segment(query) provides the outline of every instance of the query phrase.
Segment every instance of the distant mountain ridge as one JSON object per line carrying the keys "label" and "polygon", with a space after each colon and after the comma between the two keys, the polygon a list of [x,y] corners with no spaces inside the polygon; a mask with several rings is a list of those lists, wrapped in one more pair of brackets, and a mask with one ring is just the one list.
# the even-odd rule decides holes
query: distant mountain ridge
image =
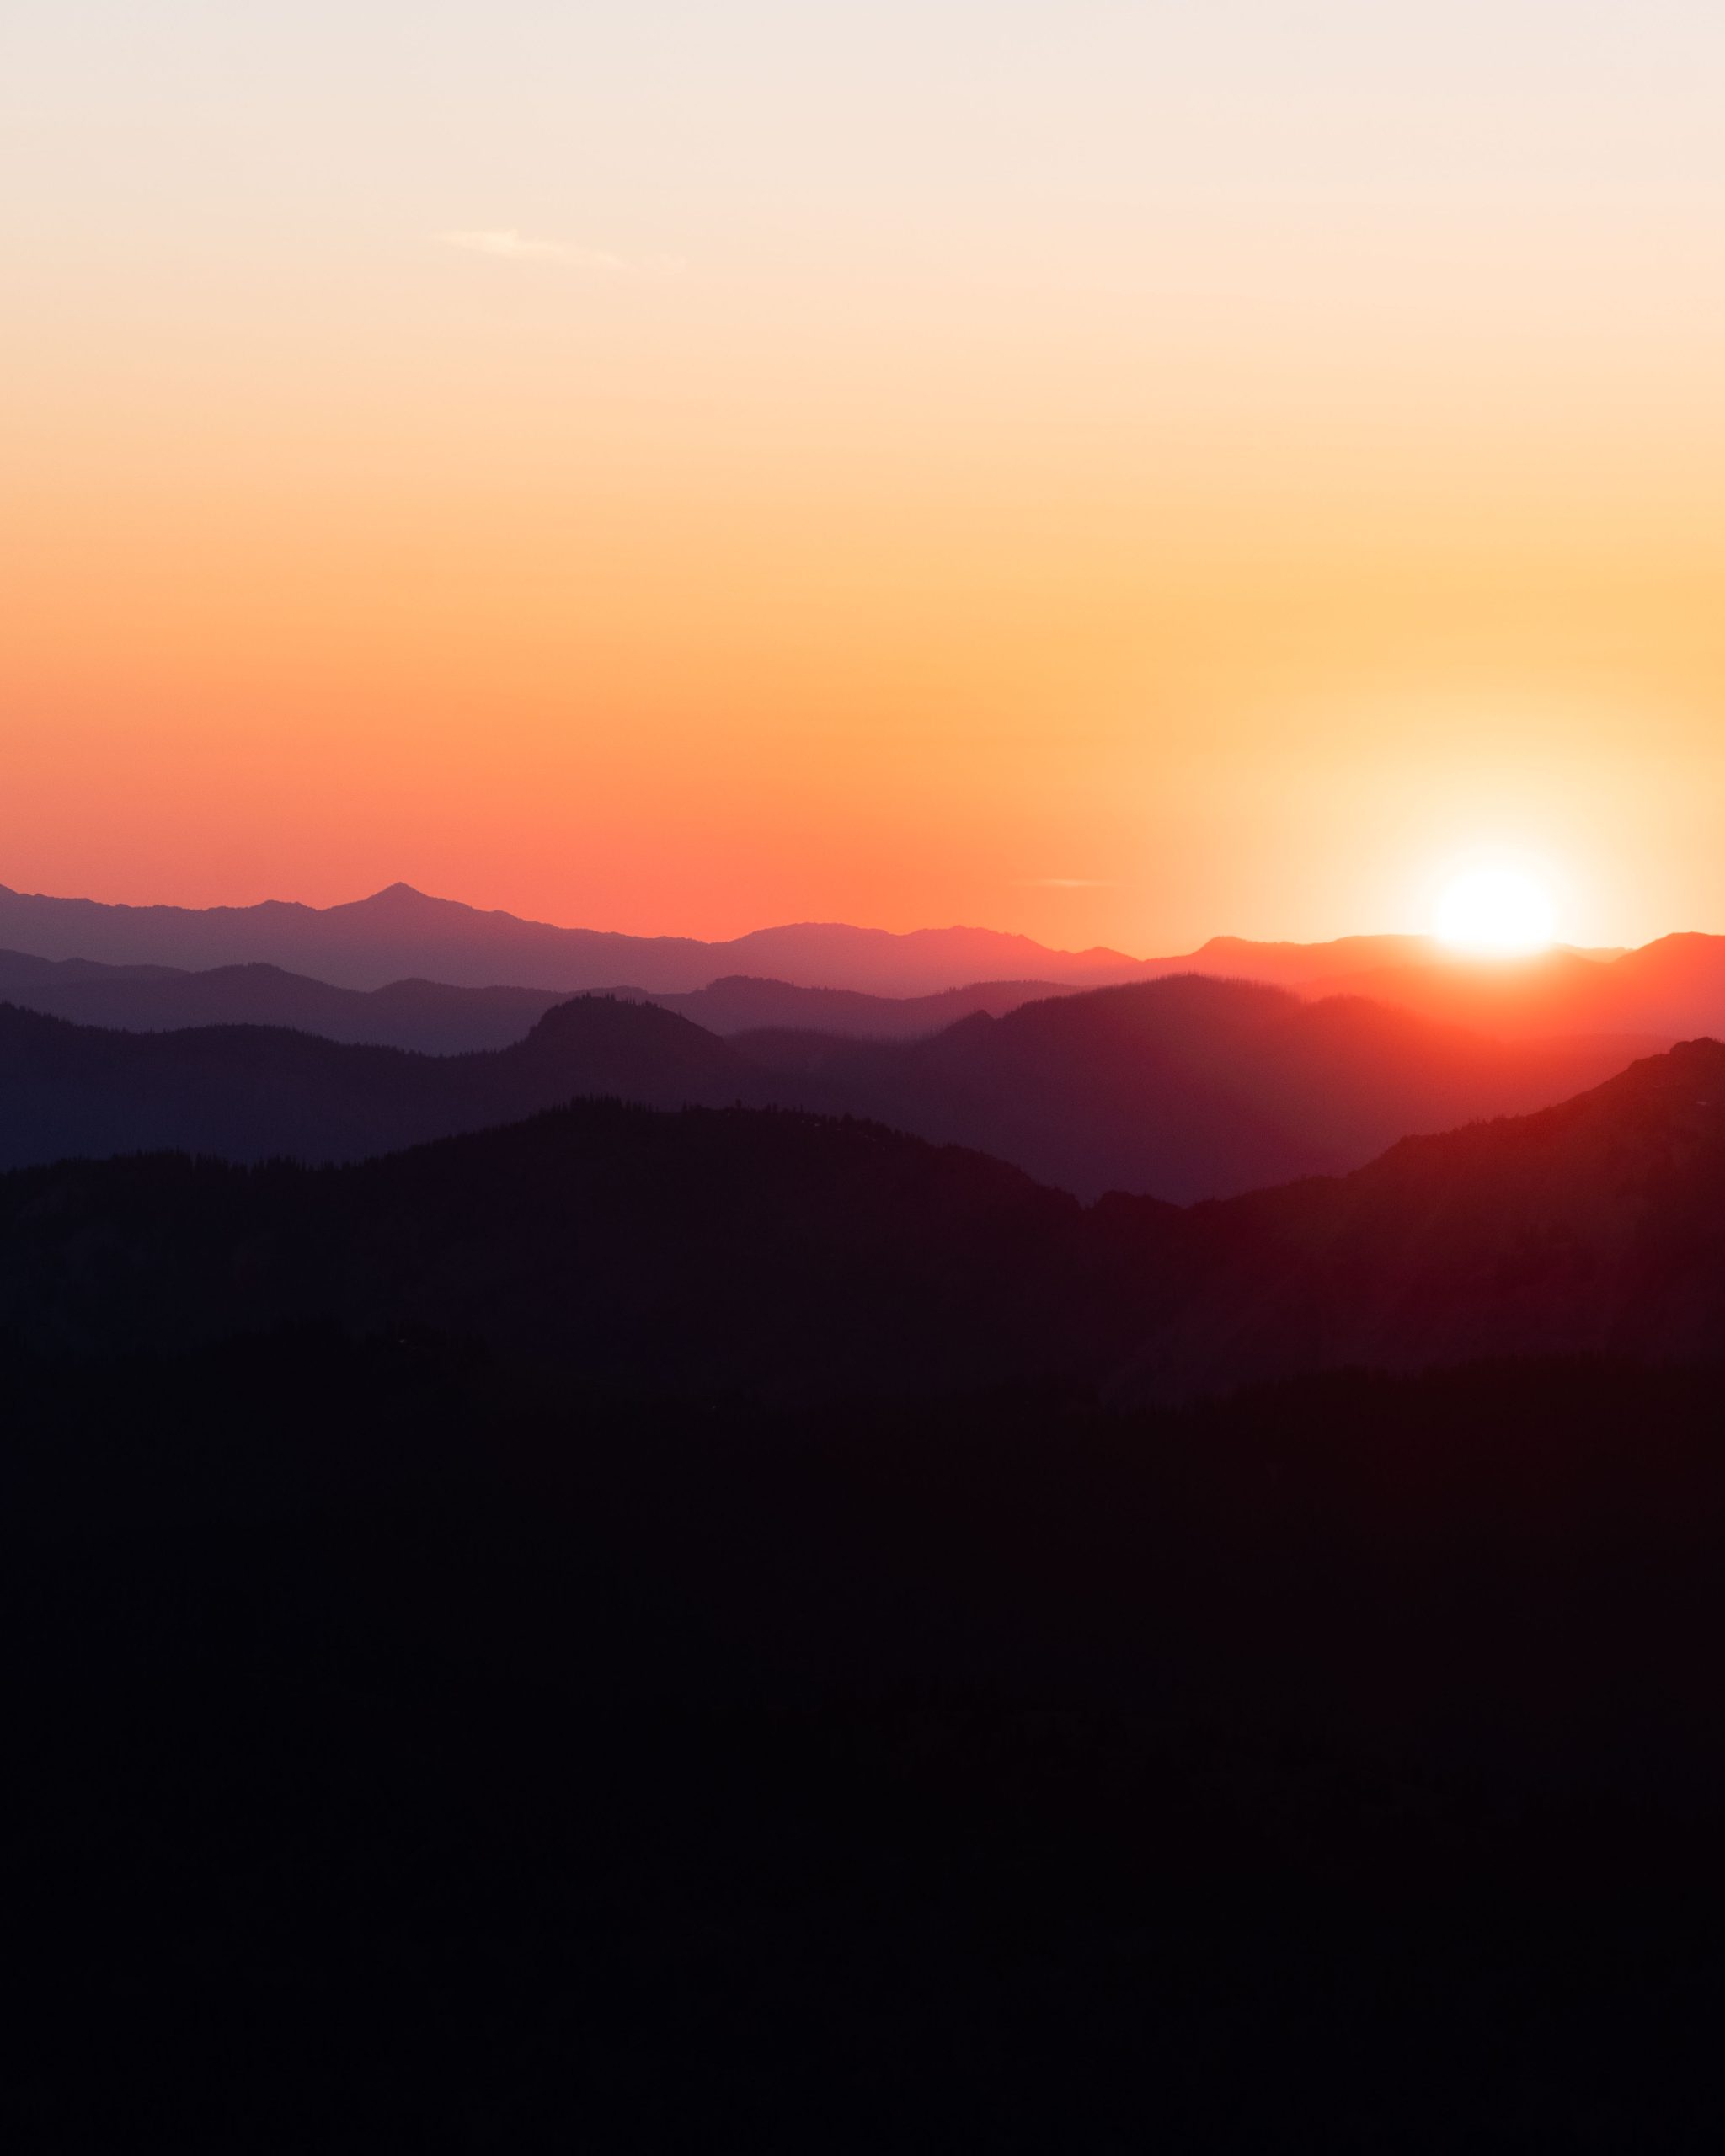
{"label": "distant mountain ridge", "polygon": [[400,979],[369,991],[341,987],[260,962],[193,970],[162,965],[113,964],[79,958],[51,959],[0,949],[0,1001],[82,1025],[147,1033],[235,1024],[290,1028],[331,1040],[446,1054],[502,1048],[523,1037],[546,1011],[563,999],[559,991],[516,987],[457,987],[425,980]]}
{"label": "distant mountain ridge", "polygon": [[321,909],[278,900],[242,908],[135,907],[21,894],[0,886],[0,947],[46,958],[206,969],[265,962],[339,986],[371,990],[406,978],[470,986],[513,985],[573,992],[632,985],[650,993],[690,993],[729,974],[767,977],[798,985],[905,996],[937,994],[975,980],[1032,979],[1082,986],[1137,976],[1139,963],[1116,951],[1052,952],[1027,937],[964,926],[902,934],[828,923],[766,928],[719,943],[674,937],[647,937],[551,926],[430,897],[400,883],[360,901]]}
{"label": "distant mountain ridge", "polygon": [[1402,1006],[1425,1016],[1500,1035],[1617,1033],[1674,1039],[1725,1034],[1725,937],[1691,933],[1669,936],[1602,962],[1586,954],[1559,948],[1528,958],[1484,963],[1398,963],[1375,966],[1325,977],[1321,992],[1357,994]]}
{"label": "distant mountain ridge", "polygon": [[[909,1002],[981,985],[1054,994],[1194,973],[1286,988],[1306,997],[1357,995],[1482,1033],[1523,1037],[1605,1034],[1662,1043],[1725,1032],[1725,936],[1675,934],[1628,953],[1556,948],[1526,958],[1470,960],[1422,936],[1358,936],[1307,945],[1217,936],[1188,954],[1141,958],[1105,947],[1054,951],[1024,937],[966,926],[895,933],[829,922],[772,926],[723,942],[565,928],[435,899],[399,883],[358,902],[320,909],[287,901],[206,910],[114,905],[0,890],[0,953],[40,959],[208,971],[261,965],[356,992],[374,992],[409,982],[558,995],[604,990],[669,1000],[702,995],[725,981],[730,990],[705,1008],[676,1006],[719,1031],[790,1024],[837,1032],[911,1035],[964,1013],[846,1010],[836,1000],[825,1014],[772,1011],[767,985]],[[483,1023],[467,1033],[448,1010],[455,1032],[414,1038],[408,1022],[384,1036],[398,1044],[499,1044]],[[98,1022],[105,1014],[61,1002],[66,1015]],[[1007,1001],[975,1003],[1000,1016]]]}

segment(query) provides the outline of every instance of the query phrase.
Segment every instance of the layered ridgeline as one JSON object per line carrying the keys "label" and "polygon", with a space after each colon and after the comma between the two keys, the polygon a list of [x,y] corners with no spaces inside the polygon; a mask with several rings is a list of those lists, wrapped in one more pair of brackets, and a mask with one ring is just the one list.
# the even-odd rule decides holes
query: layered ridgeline
{"label": "layered ridgeline", "polygon": [[[858,1043],[781,1027],[726,1038],[655,1005],[589,996],[554,1006],[509,1048],[439,1057],[333,1042],[306,1033],[238,1025],[143,1034],[88,1027],[0,1006],[0,1166],[168,1148],[238,1160],[346,1161],[508,1122],[579,1097],[606,1096],[653,1105],[777,1105],[866,1117],[922,1136],[985,1150],[1082,1197],[1114,1187],[1186,1202],[1360,1165],[1402,1134],[1539,1107],[1594,1085],[1630,1059],[1623,1043],[1512,1044],[1471,1036],[1354,999],[1303,1002],[1289,992],[1201,978],[1176,978],[1027,1004],[996,1019],[982,1011],[921,1041]],[[435,1016],[453,997],[489,993],[429,989],[416,1009]]]}
{"label": "layered ridgeline", "polygon": [[1359,1172],[1186,1209],[1117,1195],[1089,1209],[997,1161],[857,1122],[737,1109],[665,1113],[595,1102],[344,1169],[243,1168],[172,1156],[56,1166],[0,1182],[0,1326],[29,1346],[85,1352],[180,1346],[312,1320],[363,1335],[424,1329],[472,1338],[498,1353],[623,1388],[783,1397],[960,1389],[1038,1378],[1097,1388],[1112,1398],[1184,1397],[1253,1379],[1358,1364],[1405,1370],[1487,1357],[1601,1351],[1676,1361],[1717,1358],[1725,1341],[1725,1047],[1705,1041],[1639,1063],[1597,1090],[1540,1114],[1402,1142]]}
{"label": "layered ridgeline", "polygon": [[[1360,995],[1478,1030],[1519,1036],[1624,1035],[1659,1043],[1725,1030],[1725,937],[1678,934],[1632,952],[1556,949],[1522,959],[1467,960],[1423,936],[1365,936],[1305,946],[1217,936],[1191,953],[1142,959],[1107,947],[1062,953],[1019,936],[962,927],[898,934],[836,924],[793,924],[717,942],[563,928],[434,898],[399,883],[361,901],[323,909],[275,902],[242,908],[133,907],[19,894],[0,887],[0,995],[87,1022],[151,1027],[206,1022],[291,1023],[342,1038],[450,1052],[515,1038],[553,995],[611,989],[674,1001],[720,987],[724,992],[685,1012],[724,1032],[761,1024],[905,1038],[978,1009],[997,1014],[1032,996],[1194,972],[1290,988],[1306,997]],[[510,995],[468,1006],[430,995],[431,986],[510,990]],[[315,985],[387,995],[371,1006],[312,991]],[[822,1004],[790,1007],[796,990],[824,991]],[[910,1006],[963,990],[964,999],[926,1011]]]}
{"label": "layered ridgeline", "polygon": [[1103,947],[1077,953],[1052,951],[1027,937],[964,926],[900,934],[835,924],[804,924],[761,930],[724,942],[677,937],[644,937],[541,923],[428,896],[400,883],[360,901],[321,909],[285,901],[204,910],[128,906],[22,894],[0,887],[0,948],[41,958],[203,969],[264,963],[340,986],[368,990],[409,978],[463,985],[521,985],[570,992],[632,984],[649,993],[686,993],[738,974],[898,997],[937,994],[970,981],[1023,979],[1081,986],[1138,976],[1140,962]]}
{"label": "layered ridgeline", "polygon": [[1509,1043],[1427,1020],[1363,998],[1338,996],[1306,1002],[1288,990],[1194,974],[1029,1003],[996,1020],[980,1013],[925,1041],[905,1044],[826,1039],[780,1031],[740,1036],[735,1044],[817,1107],[868,1114],[927,1138],[979,1147],[1086,1198],[1117,1188],[1184,1203],[1361,1165],[1402,1135],[1544,1107],[1600,1082],[1649,1045],[1610,1037]]}
{"label": "layered ridgeline", "polygon": [[1327,946],[1246,945],[1222,938],[1204,947],[1202,969],[1273,980],[1307,995],[1359,995],[1483,1031],[1513,1036],[1609,1033],[1670,1040],[1725,1032],[1725,937],[1678,933],[1627,952],[1589,953],[1559,947],[1525,957],[1470,960],[1418,939],[1358,938]]}
{"label": "layered ridgeline", "polygon": [[61,1158],[174,1149],[243,1162],[287,1157],[312,1162],[357,1160],[435,1138],[511,1122],[576,1096],[606,1096],[665,1106],[765,1098],[766,1086],[724,1040],[654,1006],[589,996],[553,1006],[524,1038],[503,1049],[441,1056],[343,1043],[276,1027],[236,1025],[141,1034],[83,1026],[0,1005],[0,1167]]}
{"label": "layered ridgeline", "polygon": [[[510,986],[471,987],[422,979],[399,979],[372,990],[345,988],[260,962],[208,969],[109,964],[83,958],[49,959],[0,949],[0,1001],[86,1025],[146,1033],[225,1025],[279,1026],[344,1041],[441,1055],[501,1048],[522,1038],[549,1008],[567,999],[563,990]],[[765,1028],[814,1030],[842,1037],[916,1038],[980,1011],[998,1017],[1027,1001],[1071,992],[1048,981],[982,981],[923,996],[884,996],[745,976],[724,976],[689,993],[656,993],[628,984],[615,991],[629,1001],[654,1002],[723,1035]]]}

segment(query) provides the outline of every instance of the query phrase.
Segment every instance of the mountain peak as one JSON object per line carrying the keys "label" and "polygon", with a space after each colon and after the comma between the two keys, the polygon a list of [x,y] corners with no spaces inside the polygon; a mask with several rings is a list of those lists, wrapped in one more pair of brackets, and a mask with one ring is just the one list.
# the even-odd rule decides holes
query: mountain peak
{"label": "mountain peak", "polygon": [[357,903],[368,907],[408,905],[424,906],[451,903],[434,899],[405,881],[398,880],[374,893]]}

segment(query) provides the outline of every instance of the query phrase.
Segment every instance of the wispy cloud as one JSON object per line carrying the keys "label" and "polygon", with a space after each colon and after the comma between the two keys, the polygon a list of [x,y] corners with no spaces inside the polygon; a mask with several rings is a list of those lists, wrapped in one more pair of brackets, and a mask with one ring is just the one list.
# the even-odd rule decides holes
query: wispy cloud
{"label": "wispy cloud", "polygon": [[451,230],[438,235],[441,244],[510,263],[554,264],[598,275],[647,277],[676,275],[684,265],[678,259],[665,257],[633,259],[568,242],[526,235],[514,228]]}
{"label": "wispy cloud", "polygon": [[1022,880],[1017,888],[1063,889],[1119,889],[1118,881],[1114,879],[1044,877]]}

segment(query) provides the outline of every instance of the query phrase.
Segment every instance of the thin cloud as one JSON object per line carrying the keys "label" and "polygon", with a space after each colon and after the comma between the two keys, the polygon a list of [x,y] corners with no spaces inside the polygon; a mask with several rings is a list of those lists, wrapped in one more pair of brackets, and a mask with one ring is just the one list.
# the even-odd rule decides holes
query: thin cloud
{"label": "thin cloud", "polygon": [[564,241],[528,236],[514,228],[451,230],[438,236],[442,244],[495,259],[521,264],[547,264],[574,269],[589,274],[614,276],[654,276],[676,274],[684,265],[674,258],[631,259]]}

